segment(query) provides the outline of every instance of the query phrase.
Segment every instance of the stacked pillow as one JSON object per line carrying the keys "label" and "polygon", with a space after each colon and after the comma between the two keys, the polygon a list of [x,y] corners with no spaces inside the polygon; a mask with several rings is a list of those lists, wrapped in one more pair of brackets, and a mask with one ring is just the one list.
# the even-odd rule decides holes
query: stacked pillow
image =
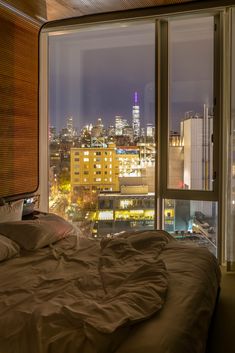
{"label": "stacked pillow", "polygon": [[23,205],[24,200],[18,200],[13,202],[4,204],[1,206],[0,207],[0,222],[18,221],[22,219]]}
{"label": "stacked pillow", "polygon": [[[2,201],[2,205],[0,207],[0,224],[4,224],[4,222],[19,221],[22,219],[23,205],[23,200],[19,200],[14,202],[4,204]],[[0,230],[0,261],[6,260],[16,256],[19,255],[20,249],[19,245],[17,243],[3,235]]]}
{"label": "stacked pillow", "polygon": [[10,239],[0,234],[0,261],[6,260],[16,256],[19,255],[20,251],[20,249],[19,245]]}
{"label": "stacked pillow", "polygon": [[54,214],[39,214],[36,219],[22,220],[23,204],[23,200],[19,200],[11,203],[0,206],[0,261],[10,258],[19,254],[20,248],[28,250],[35,250],[47,246],[75,233],[73,225],[62,218]]}
{"label": "stacked pillow", "polygon": [[45,214],[39,215],[37,219],[31,220],[16,221],[10,222],[6,222],[0,223],[0,234],[1,234],[17,243],[21,248],[28,250],[33,250],[41,248],[56,242],[62,239],[71,235],[75,234],[75,230],[72,224],[68,222],[62,218],[54,214]]}

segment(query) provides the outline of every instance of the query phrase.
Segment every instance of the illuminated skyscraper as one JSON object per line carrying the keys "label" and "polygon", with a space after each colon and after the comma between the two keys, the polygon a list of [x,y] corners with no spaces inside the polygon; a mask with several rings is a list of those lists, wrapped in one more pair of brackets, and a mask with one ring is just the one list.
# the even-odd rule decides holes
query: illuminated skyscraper
{"label": "illuminated skyscraper", "polygon": [[140,136],[140,109],[138,103],[138,94],[136,91],[134,94],[134,104],[132,108],[132,125],[133,129],[134,137],[135,140],[139,138]]}
{"label": "illuminated skyscraper", "polygon": [[125,119],[121,116],[115,116],[115,135],[120,135],[118,136],[123,135],[123,129],[127,126],[128,126],[127,120]]}
{"label": "illuminated skyscraper", "polygon": [[72,138],[74,134],[73,122],[73,118],[74,117],[71,116],[67,117],[67,124],[66,128],[67,126],[68,137],[71,138]]}

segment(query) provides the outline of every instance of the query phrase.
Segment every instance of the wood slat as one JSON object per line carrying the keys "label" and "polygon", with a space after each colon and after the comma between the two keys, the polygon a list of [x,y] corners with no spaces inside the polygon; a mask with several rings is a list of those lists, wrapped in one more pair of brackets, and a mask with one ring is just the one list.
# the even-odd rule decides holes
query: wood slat
{"label": "wood slat", "polygon": [[99,13],[127,10],[157,6],[163,6],[199,1],[197,0],[23,0],[25,1],[17,0],[7,0],[5,2],[28,15],[37,20],[41,19],[43,22],[66,18]]}
{"label": "wood slat", "polygon": [[39,28],[18,16],[4,9],[0,8],[0,111],[0,197],[7,197],[22,194],[26,194],[36,190],[38,183],[38,34]]}

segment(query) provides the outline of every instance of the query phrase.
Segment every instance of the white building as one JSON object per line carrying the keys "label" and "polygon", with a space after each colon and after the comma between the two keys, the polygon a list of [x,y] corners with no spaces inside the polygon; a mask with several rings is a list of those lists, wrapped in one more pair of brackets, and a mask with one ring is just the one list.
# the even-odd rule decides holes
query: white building
{"label": "white building", "polygon": [[213,156],[213,146],[212,142],[213,126],[213,116],[209,114],[208,106],[204,105],[204,112],[203,116],[198,115],[194,115],[190,113],[186,116],[185,120],[181,122],[181,132],[184,148],[184,172],[183,179],[185,188],[195,190],[212,190]]}

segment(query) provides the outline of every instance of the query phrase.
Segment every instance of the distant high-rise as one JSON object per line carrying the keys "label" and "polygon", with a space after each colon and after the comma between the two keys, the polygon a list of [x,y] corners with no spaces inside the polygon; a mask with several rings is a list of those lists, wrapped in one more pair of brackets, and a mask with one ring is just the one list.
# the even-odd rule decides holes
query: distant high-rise
{"label": "distant high-rise", "polygon": [[125,119],[121,116],[115,116],[115,135],[119,136],[122,135],[123,135],[123,129],[127,126],[128,126],[127,120]]}
{"label": "distant high-rise", "polygon": [[133,129],[134,137],[135,140],[139,138],[140,136],[140,108],[138,104],[138,94],[136,91],[134,94],[134,104],[132,108],[132,125]]}
{"label": "distant high-rise", "polygon": [[74,117],[70,116],[68,117],[67,118],[67,124],[66,128],[67,126],[68,137],[71,138],[74,136],[73,120],[73,118]]}
{"label": "distant high-rise", "polygon": [[91,134],[92,137],[98,137],[103,136],[104,130],[104,126],[102,120],[102,118],[98,118],[97,121],[97,123],[92,127]]}
{"label": "distant high-rise", "polygon": [[154,137],[155,135],[155,126],[152,125],[154,124],[148,123],[146,129],[146,136],[149,137]]}

